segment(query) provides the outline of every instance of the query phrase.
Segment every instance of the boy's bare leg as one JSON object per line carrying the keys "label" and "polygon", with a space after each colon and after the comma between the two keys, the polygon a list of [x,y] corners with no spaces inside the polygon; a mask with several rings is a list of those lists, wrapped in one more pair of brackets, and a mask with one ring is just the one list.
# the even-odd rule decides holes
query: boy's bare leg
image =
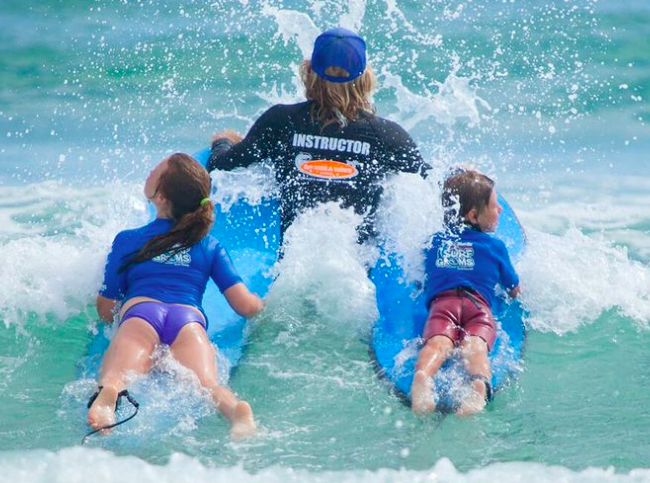
{"label": "boy's bare leg", "polygon": [[429,339],[418,355],[413,382],[411,388],[411,403],[412,411],[417,414],[426,414],[432,412],[435,408],[436,404],[432,395],[432,378],[437,372],[445,361],[449,356],[454,347],[454,342],[446,336],[439,335]]}
{"label": "boy's bare leg", "polygon": [[[461,345],[461,352],[467,373],[471,375],[479,375],[485,377],[489,382],[491,379],[491,374],[487,343],[482,338],[475,336],[469,336],[464,339]],[[456,414],[460,416],[468,416],[473,415],[483,410],[486,404],[487,389],[484,381],[478,379],[472,380],[473,388],[470,394],[462,403]]]}

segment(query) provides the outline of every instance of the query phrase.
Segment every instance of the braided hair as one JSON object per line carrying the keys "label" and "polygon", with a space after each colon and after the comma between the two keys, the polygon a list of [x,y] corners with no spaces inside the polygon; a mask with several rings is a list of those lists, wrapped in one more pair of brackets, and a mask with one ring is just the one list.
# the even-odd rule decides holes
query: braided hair
{"label": "braided hair", "polygon": [[120,268],[120,272],[124,271],[131,265],[146,261],[163,254],[170,258],[179,253],[190,248],[207,236],[214,221],[212,203],[204,200],[209,198],[211,182],[210,177],[206,169],[190,156],[182,153],[176,153],[167,158],[167,169],[161,174],[158,186],[156,190],[170,202],[173,221],[172,229],[165,233],[152,238],[129,260]]}

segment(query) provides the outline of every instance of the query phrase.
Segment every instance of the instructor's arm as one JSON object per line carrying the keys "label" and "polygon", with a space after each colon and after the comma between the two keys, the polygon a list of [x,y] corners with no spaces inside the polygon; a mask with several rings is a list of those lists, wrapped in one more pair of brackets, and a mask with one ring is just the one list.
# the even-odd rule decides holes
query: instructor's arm
{"label": "instructor's arm", "polygon": [[207,164],[208,171],[213,171],[214,169],[229,170],[239,167],[246,167],[256,162],[272,157],[277,149],[278,139],[276,131],[278,126],[286,125],[286,120],[278,113],[277,105],[267,110],[253,125],[243,140],[235,131],[230,130],[222,131],[213,137],[211,154]]}

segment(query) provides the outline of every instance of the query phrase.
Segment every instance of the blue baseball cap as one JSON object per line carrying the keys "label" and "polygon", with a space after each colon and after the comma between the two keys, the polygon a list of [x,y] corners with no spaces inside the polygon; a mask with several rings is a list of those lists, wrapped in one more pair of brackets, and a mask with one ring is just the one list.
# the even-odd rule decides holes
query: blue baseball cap
{"label": "blue baseball cap", "polygon": [[[312,70],[320,77],[334,83],[345,83],[354,80],[364,72],[366,67],[366,43],[360,36],[349,30],[340,27],[327,30],[316,38],[311,59]],[[346,77],[330,76],[324,72],[331,67],[338,67],[346,71],[350,74]]]}

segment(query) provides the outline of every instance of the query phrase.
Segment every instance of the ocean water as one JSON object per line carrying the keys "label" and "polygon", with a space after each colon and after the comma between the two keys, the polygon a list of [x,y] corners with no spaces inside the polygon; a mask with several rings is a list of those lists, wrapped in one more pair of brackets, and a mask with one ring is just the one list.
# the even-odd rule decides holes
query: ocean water
{"label": "ocean water", "polygon": [[[650,482],[650,8],[646,0],[505,0],[363,1],[142,0],[40,1],[1,0],[0,5],[0,439],[0,481],[130,481],[416,481],[471,482],[495,481]],[[157,354],[156,371],[173,380],[170,391],[158,393],[133,422],[82,447],[79,441],[86,431],[83,405],[94,383],[80,377],[79,366],[99,325],[93,303],[110,243],[119,230],[146,222],[148,214],[140,188],[150,168],[171,151],[193,152],[205,146],[213,132],[229,127],[245,132],[260,113],[276,102],[297,102],[303,96],[295,70],[319,31],[337,25],[353,28],[364,34],[379,84],[374,100],[379,113],[407,127],[433,168],[428,181],[404,175],[388,181],[382,209],[382,229],[402,251],[414,277],[421,277],[420,249],[437,222],[437,180],[450,165],[471,164],[489,173],[517,212],[530,240],[528,250],[517,266],[522,278],[529,333],[522,373],[484,413],[473,418],[415,418],[376,377],[368,357],[367,335],[376,316],[373,287],[364,275],[376,252],[354,244],[355,215],[331,204],[305,214],[292,228],[284,260],[274,268],[278,278],[267,298],[267,309],[254,324],[244,360],[229,383],[255,407],[261,435],[245,443],[231,443],[226,425],[164,350]],[[243,192],[252,200],[272,191],[263,174],[255,171],[214,176],[225,192]],[[171,425],[161,424],[160,414],[179,414]]]}

